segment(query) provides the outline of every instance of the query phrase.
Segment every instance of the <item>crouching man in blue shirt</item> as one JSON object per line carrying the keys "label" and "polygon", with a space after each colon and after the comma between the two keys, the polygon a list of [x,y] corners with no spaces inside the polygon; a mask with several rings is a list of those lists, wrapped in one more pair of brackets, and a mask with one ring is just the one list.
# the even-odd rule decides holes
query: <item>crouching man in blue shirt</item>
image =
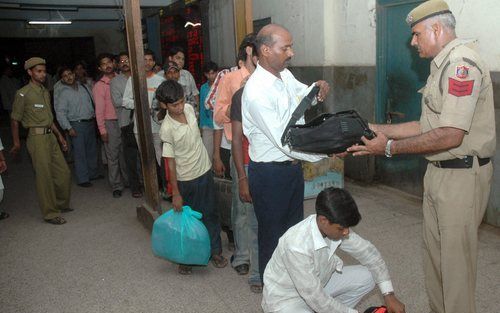
{"label": "crouching man in blue shirt", "polygon": [[[264,272],[264,285],[262,305],[265,312],[302,313],[311,312],[324,313],[357,313],[356,304],[377,285],[383,295],[389,313],[405,313],[405,306],[396,298],[387,267],[381,255],[374,245],[348,228],[358,224],[361,219],[356,203],[348,192],[342,189],[330,187],[324,190],[318,196],[316,202],[316,214],[308,217],[288,230],[281,238]],[[343,262],[335,253],[337,249],[341,249],[359,261],[362,265],[343,266]]]}

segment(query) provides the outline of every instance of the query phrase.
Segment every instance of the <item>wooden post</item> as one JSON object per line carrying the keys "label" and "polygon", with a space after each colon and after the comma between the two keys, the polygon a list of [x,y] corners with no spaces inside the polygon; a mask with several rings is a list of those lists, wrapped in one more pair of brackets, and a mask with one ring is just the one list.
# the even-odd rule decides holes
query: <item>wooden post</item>
{"label": "wooden post", "polygon": [[233,12],[235,32],[235,50],[238,51],[239,45],[245,36],[253,31],[253,21],[252,4],[252,0],[233,0]]}
{"label": "wooden post", "polygon": [[139,140],[142,169],[144,179],[145,197],[146,205],[137,208],[137,216],[146,227],[150,228],[155,218],[162,213],[160,203],[156,166],[156,160],[154,146],[151,129],[150,110],[148,99],[145,73],[144,58],[140,4],[140,0],[124,0],[125,21],[132,80],[134,98],[135,100],[135,110]]}

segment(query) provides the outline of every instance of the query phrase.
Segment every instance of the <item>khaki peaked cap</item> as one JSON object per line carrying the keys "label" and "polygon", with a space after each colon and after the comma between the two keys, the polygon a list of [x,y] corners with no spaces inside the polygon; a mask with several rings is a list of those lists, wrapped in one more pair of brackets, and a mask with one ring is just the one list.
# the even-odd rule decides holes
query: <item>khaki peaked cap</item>
{"label": "khaki peaked cap", "polygon": [[411,27],[415,26],[418,23],[428,18],[441,14],[452,13],[449,8],[448,4],[442,0],[430,0],[424,2],[412,10],[408,15],[406,19],[407,24]]}
{"label": "khaki peaked cap", "polygon": [[24,68],[26,70],[27,70],[37,65],[43,64],[44,66],[46,63],[46,62],[43,58],[37,57],[33,57],[25,61]]}

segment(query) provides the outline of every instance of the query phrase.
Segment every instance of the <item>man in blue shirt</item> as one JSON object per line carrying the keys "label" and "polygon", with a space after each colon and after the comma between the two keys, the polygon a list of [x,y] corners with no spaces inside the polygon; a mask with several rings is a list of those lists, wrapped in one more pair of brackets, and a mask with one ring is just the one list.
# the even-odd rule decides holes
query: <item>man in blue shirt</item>
{"label": "man in blue shirt", "polygon": [[95,121],[95,114],[91,92],[87,87],[76,80],[75,75],[71,68],[67,67],[62,67],[59,73],[62,85],[58,96],[55,102],[56,117],[61,127],[68,132],[72,139],[71,142],[74,155],[74,159],[75,173],[78,185],[82,187],[88,187],[92,186],[90,180],[97,178],[98,174]]}

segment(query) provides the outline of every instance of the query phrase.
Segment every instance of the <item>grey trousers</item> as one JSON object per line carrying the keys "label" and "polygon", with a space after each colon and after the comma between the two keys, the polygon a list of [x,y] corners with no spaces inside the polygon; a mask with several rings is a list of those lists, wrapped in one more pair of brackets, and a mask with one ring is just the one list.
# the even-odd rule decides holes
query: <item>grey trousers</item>
{"label": "grey trousers", "polygon": [[128,177],[126,171],[126,165],[123,152],[121,137],[121,131],[116,120],[105,120],[105,126],[108,136],[108,142],[104,144],[108,167],[108,180],[113,191],[116,190],[123,190],[125,184],[128,184]]}

